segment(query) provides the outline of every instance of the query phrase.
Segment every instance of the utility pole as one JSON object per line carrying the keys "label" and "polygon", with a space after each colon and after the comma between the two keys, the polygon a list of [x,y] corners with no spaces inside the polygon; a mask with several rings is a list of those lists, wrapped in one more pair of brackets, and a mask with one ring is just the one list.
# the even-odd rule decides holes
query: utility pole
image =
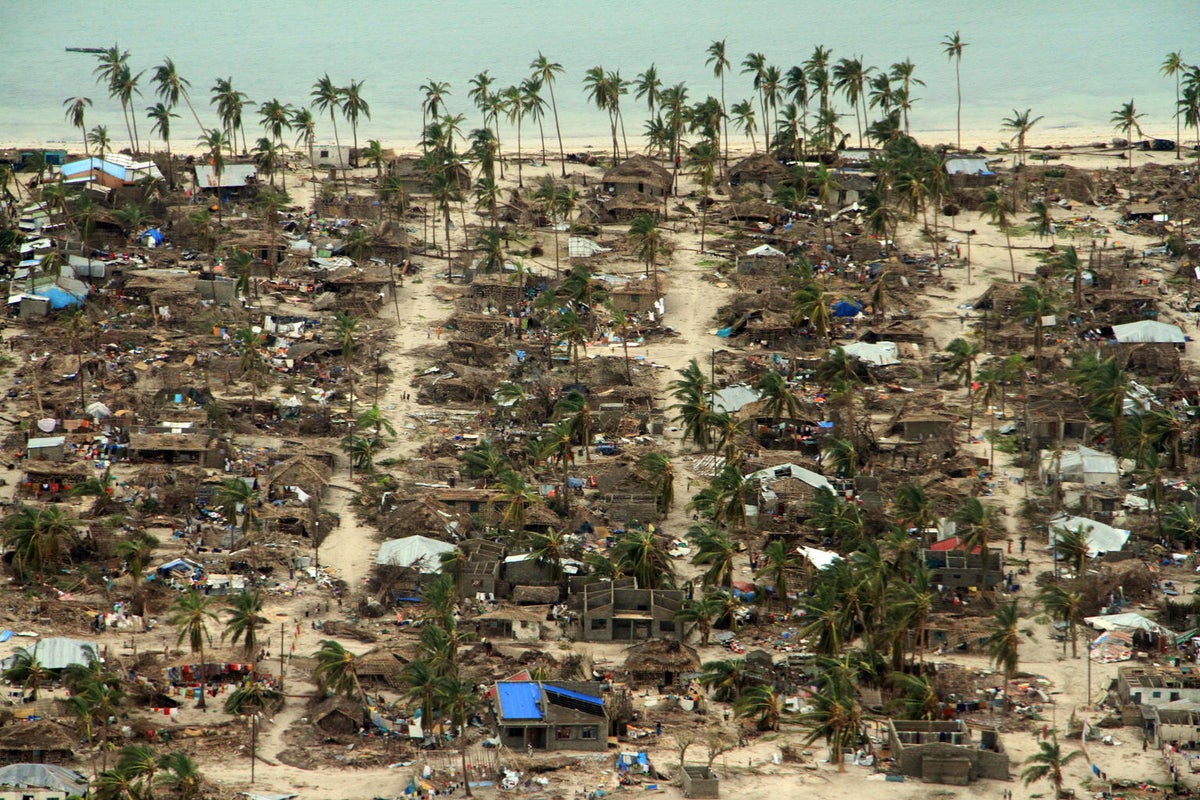
{"label": "utility pole", "polygon": [[280,665],[279,670],[279,689],[282,694],[284,687],[284,627],[285,623],[281,621],[280,626],[281,630],[279,652]]}

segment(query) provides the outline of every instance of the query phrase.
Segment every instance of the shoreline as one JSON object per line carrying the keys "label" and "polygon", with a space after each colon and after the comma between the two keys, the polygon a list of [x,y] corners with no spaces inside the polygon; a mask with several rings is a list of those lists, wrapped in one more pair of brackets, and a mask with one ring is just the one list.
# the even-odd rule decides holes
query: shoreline
{"label": "shoreline", "polygon": [[[1031,131],[1026,144],[1027,152],[1086,149],[1100,146],[1113,151],[1115,157],[1121,150],[1112,144],[1120,134],[1108,126],[1061,126]],[[1006,143],[1015,148],[1000,130],[963,129],[963,151],[975,152],[980,147],[990,156],[1005,156],[1013,151],[1000,149]],[[82,155],[79,138],[64,137],[49,139],[0,139],[0,150],[35,149],[65,149],[71,154]],[[563,136],[563,152],[591,152],[601,155],[610,152],[611,144],[605,136]],[[957,135],[954,129],[913,129],[910,135],[925,146],[953,145]],[[382,138],[380,143],[398,156],[420,154],[418,142],[395,138]],[[761,151],[761,147],[755,148],[750,138],[737,135],[729,138],[729,153],[744,157]],[[204,151],[189,139],[171,143],[171,154],[182,157],[201,155]],[[532,141],[522,136],[521,154],[523,158],[541,157],[541,142],[536,136]],[[558,152],[558,139],[548,134],[546,140],[546,154],[549,161],[556,161]],[[516,158],[515,136],[501,139],[505,158]],[[630,154],[645,152],[641,137],[630,137]],[[1189,140],[1185,132],[1183,143],[1184,160],[1188,159],[1188,153],[1194,153],[1195,139]],[[161,140],[153,139],[154,147],[143,152],[148,153],[166,152]],[[114,141],[118,152],[128,149],[128,142],[119,138]],[[857,135],[848,139],[846,149],[857,149]],[[360,147],[374,137],[359,134]],[[293,152],[304,154],[303,148],[288,148]],[[317,147],[333,143],[318,140]],[[872,145],[864,139],[865,148]],[[255,137],[248,134],[247,141]]]}

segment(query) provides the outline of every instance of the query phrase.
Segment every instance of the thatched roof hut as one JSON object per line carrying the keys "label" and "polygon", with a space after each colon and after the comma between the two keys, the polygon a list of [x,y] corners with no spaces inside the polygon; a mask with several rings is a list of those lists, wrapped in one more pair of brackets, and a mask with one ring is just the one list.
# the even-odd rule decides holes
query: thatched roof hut
{"label": "thatched roof hut", "polygon": [[403,663],[396,655],[387,650],[374,650],[355,658],[355,669],[360,681],[375,681],[394,687],[398,686]]}
{"label": "thatched roof hut", "polygon": [[334,695],[325,698],[316,704],[309,716],[315,726],[326,733],[334,735],[352,735],[362,728],[364,716],[362,706],[357,702],[342,695]]}
{"label": "thatched roof hut", "polygon": [[651,683],[655,684],[674,683],[680,675],[700,671],[700,659],[695,649],[676,640],[652,639],[627,649],[624,669],[630,683]]}
{"label": "thatched roof hut", "polygon": [[514,603],[521,604],[546,604],[557,603],[561,594],[558,586],[522,586],[513,587],[511,598]]}
{"label": "thatched roof hut", "polygon": [[638,216],[645,214],[657,214],[662,204],[646,194],[636,191],[629,191],[616,197],[603,206],[611,220],[619,222],[627,222]]}
{"label": "thatched roof hut", "polygon": [[728,180],[731,187],[746,187],[762,191],[776,188],[787,175],[787,171],[776,158],[766,153],[760,153],[747,157],[730,167]]}
{"label": "thatched roof hut", "polygon": [[324,463],[302,455],[297,455],[279,463],[272,467],[268,473],[266,483],[267,490],[276,487],[297,486],[307,494],[319,498],[329,482],[332,470]]}
{"label": "thatched roof hut", "polygon": [[48,720],[37,721],[15,722],[0,728],[0,763],[48,763],[59,764],[73,762],[76,739],[66,727]]}
{"label": "thatched roof hut", "polygon": [[672,173],[647,156],[637,154],[605,172],[602,181],[605,192],[616,197],[635,192],[654,198],[662,198],[670,193],[673,184]]}

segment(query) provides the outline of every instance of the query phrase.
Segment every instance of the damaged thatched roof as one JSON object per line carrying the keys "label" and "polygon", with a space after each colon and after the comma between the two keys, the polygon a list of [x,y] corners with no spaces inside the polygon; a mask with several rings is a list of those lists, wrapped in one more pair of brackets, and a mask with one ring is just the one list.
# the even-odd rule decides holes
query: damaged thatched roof
{"label": "damaged thatched roof", "polygon": [[660,639],[652,639],[628,649],[624,667],[626,673],[697,672],[700,667],[700,659],[696,650],[676,640]]}

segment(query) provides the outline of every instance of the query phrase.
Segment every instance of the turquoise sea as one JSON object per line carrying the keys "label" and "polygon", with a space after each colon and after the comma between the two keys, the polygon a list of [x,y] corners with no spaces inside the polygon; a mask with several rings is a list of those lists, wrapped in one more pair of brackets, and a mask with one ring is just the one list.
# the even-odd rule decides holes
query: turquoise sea
{"label": "turquoise sea", "polygon": [[[1046,2],[1039,0],[859,0],[855,2],[716,2],[704,0],[612,0],[586,3],[573,0],[349,0],[342,2],[267,0],[0,0],[0,142],[78,141],[63,117],[62,100],[79,93],[93,98],[88,124],[104,123],[119,141],[126,137],[119,107],[93,79],[94,56],[65,52],[64,48],[119,45],[130,52],[134,69],[151,69],[169,54],[192,85],[193,101],[206,124],[214,118],[208,91],[217,76],[228,77],[252,98],[306,104],[312,83],[327,71],[337,84],[363,79],[373,118],[361,126],[360,136],[402,146],[416,144],[421,122],[421,85],[432,79],[451,83],[450,111],[467,114],[467,129],[479,123],[467,96],[468,78],[487,68],[502,87],[525,78],[539,49],[566,69],[556,88],[564,136],[575,141],[590,137],[603,144],[608,119],[589,105],[580,85],[585,69],[598,64],[632,79],[653,62],[667,85],[686,81],[692,100],[719,94],[719,83],[705,65],[705,48],[722,37],[734,66],[725,91],[729,103],[752,96],[749,76],[738,74],[745,53],[760,52],[783,70],[806,59],[817,43],[833,49],[833,60],[854,54],[881,68],[910,57],[926,87],[916,87],[912,128],[924,134],[952,140],[955,106],[954,66],[941,51],[941,38],[957,30],[967,44],[961,64],[964,99],[963,129],[1001,138],[1000,119],[1026,107],[1045,117],[1036,131],[1109,131],[1111,111],[1134,97],[1148,135],[1174,138],[1174,81],[1158,74],[1166,52],[1182,49],[1185,60],[1200,62],[1200,5],[1197,0]],[[645,107],[630,95],[622,103],[632,144],[641,131]],[[194,141],[198,131],[184,108],[171,134],[177,143]],[[844,129],[854,129],[852,109],[842,101]],[[140,109],[154,102],[148,72]],[[320,139],[333,140],[327,121]],[[536,136],[526,124],[526,147]]]}

